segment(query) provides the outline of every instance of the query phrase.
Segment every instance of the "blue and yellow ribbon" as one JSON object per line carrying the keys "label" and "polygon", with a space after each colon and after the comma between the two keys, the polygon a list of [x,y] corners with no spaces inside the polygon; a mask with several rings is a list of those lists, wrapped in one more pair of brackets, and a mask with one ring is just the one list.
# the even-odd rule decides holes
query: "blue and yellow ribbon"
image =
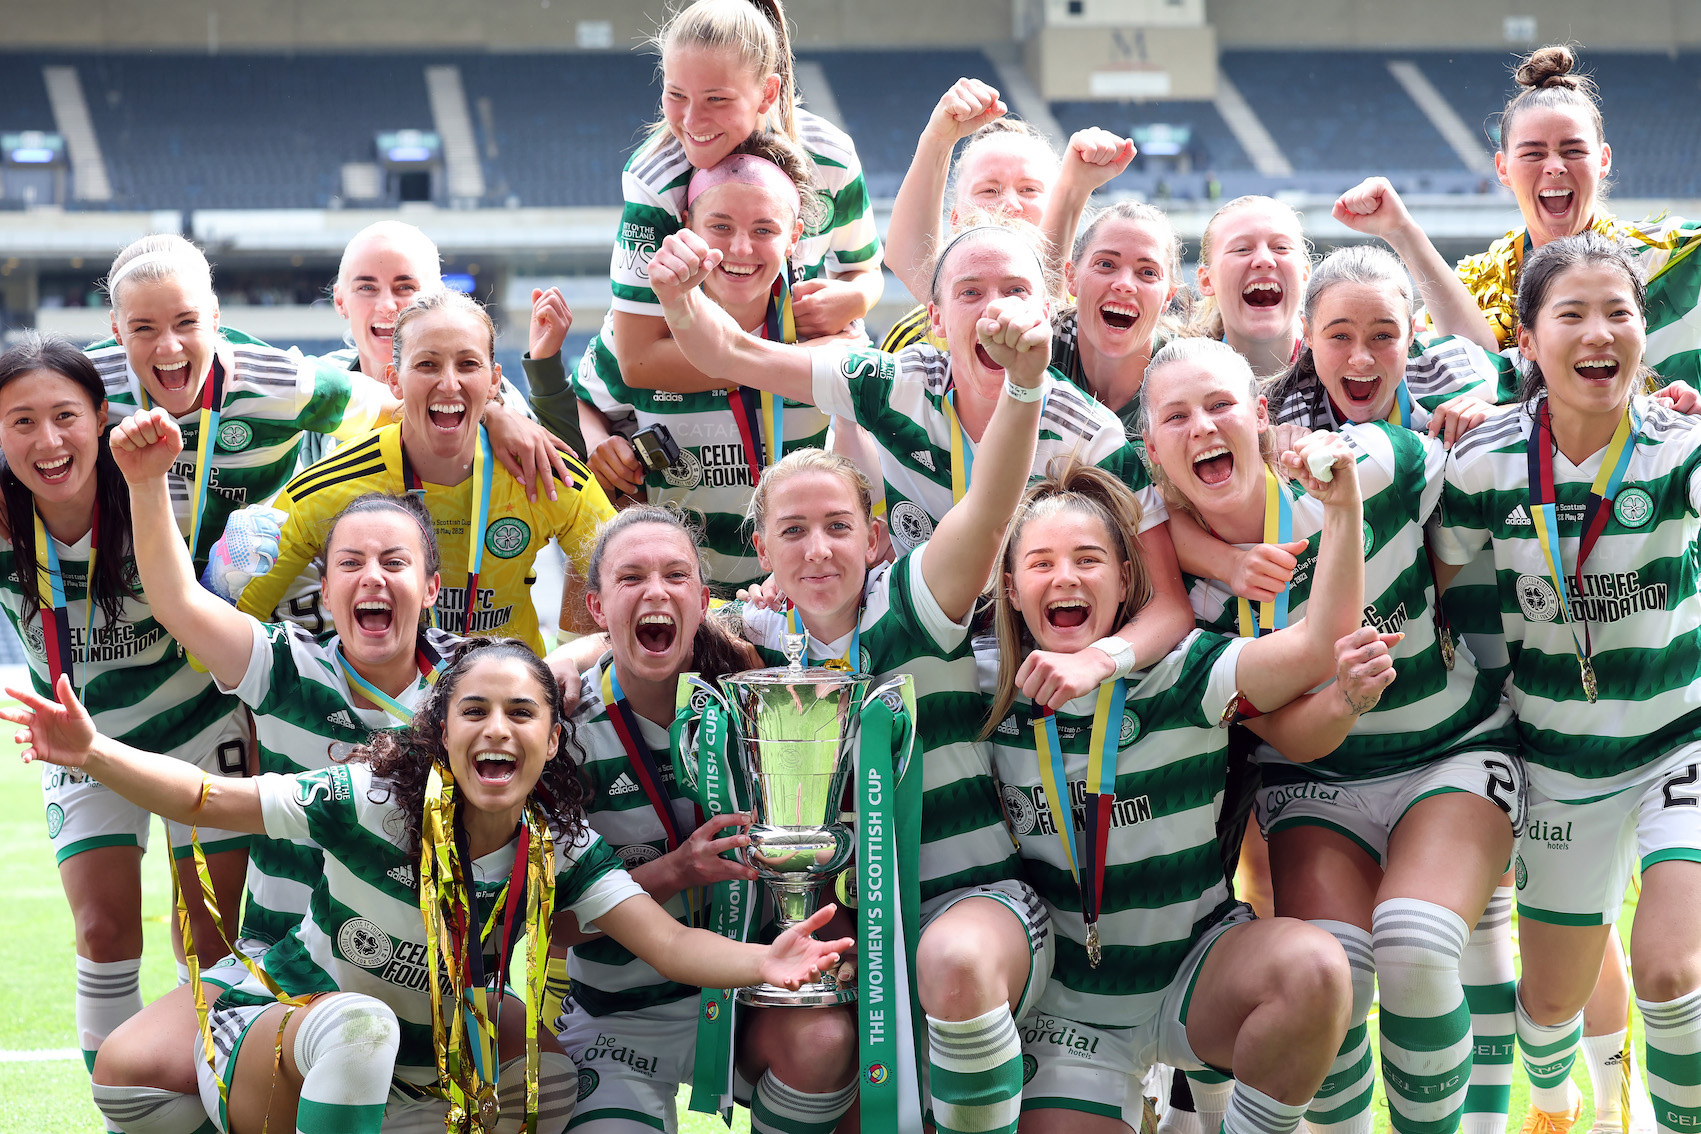
{"label": "blue and yellow ribbon", "polygon": [[[1265,516],[1263,543],[1287,543],[1293,540],[1292,501],[1281,481],[1267,464],[1264,470],[1266,482]],[[1288,626],[1291,582],[1272,601],[1260,602],[1258,617],[1254,619],[1250,601],[1243,597],[1238,599],[1238,624],[1240,637],[1254,637]]]}

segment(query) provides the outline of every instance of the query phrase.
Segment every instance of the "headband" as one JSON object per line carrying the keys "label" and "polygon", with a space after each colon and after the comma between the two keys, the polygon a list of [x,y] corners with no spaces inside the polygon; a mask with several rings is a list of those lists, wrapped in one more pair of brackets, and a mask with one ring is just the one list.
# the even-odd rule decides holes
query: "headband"
{"label": "headband", "polygon": [[169,261],[182,261],[187,260],[183,249],[166,249],[143,253],[128,261],[111,274],[107,282],[109,296],[118,283],[135,269],[154,263],[161,263]]}
{"label": "headband", "polygon": [[777,164],[766,158],[750,154],[734,154],[724,159],[711,168],[695,170],[688,184],[685,203],[687,209],[704,191],[722,184],[738,183],[770,188],[792,202],[796,213],[801,216],[801,195],[795,182]]}

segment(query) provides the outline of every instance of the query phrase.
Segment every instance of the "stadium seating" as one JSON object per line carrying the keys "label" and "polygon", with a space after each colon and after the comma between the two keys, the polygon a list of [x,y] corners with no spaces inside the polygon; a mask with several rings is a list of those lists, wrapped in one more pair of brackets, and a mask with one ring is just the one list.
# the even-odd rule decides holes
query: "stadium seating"
{"label": "stadium seating", "polygon": [[39,65],[8,69],[5,98],[0,98],[0,132],[13,132],[31,130],[46,132],[56,132],[55,121]]}

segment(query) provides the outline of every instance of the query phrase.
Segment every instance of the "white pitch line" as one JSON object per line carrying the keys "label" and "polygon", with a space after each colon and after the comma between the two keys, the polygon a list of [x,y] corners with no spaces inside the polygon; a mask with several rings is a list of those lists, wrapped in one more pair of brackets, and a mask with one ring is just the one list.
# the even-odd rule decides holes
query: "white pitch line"
{"label": "white pitch line", "polygon": [[74,1060],[81,1061],[83,1057],[82,1050],[73,1048],[59,1049],[0,1050],[0,1063],[32,1063]]}

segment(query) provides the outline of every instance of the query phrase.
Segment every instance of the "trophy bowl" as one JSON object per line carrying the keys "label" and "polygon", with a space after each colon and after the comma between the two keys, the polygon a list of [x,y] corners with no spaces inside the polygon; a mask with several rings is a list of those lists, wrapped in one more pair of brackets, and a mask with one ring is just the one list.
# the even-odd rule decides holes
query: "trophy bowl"
{"label": "trophy bowl", "polygon": [[[753,671],[721,678],[742,752],[743,782],[752,817],[749,846],[741,852],[744,861],[756,871],[774,898],[781,929],[794,927],[817,911],[821,893],[849,863],[855,851],[854,831],[840,819],[847,779],[855,764],[858,713],[872,678],[827,668],[793,666]],[[855,987],[840,987],[830,973],[795,992],[767,984],[738,990],[741,1003],[773,1007],[823,1007],[855,1001]]]}

